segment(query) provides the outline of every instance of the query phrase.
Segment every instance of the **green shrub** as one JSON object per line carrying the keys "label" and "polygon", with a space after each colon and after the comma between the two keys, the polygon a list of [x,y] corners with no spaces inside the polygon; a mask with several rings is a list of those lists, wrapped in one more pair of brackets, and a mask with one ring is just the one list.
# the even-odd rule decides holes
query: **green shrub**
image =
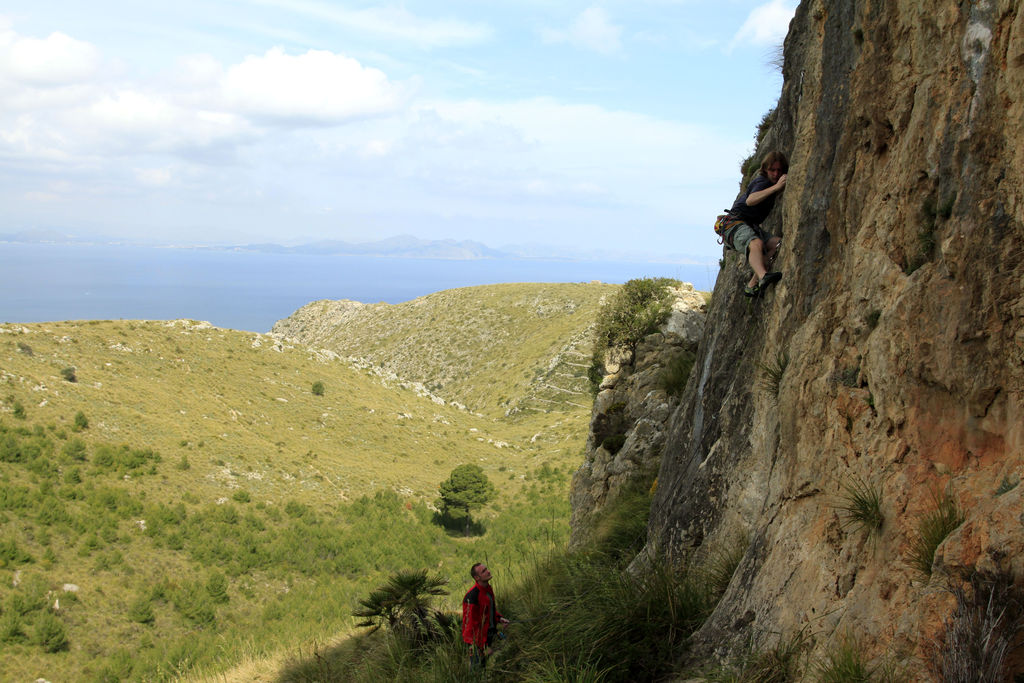
{"label": "green shrub", "polygon": [[513,650],[494,665],[494,673],[510,679],[517,669],[529,670],[546,656],[571,666],[582,654],[589,670],[605,672],[609,680],[667,680],[688,637],[705,619],[713,602],[701,582],[684,570],[655,565],[645,570],[640,581],[625,572],[612,569],[598,561],[589,560],[580,555],[569,555],[541,569],[547,576],[543,594],[532,599],[536,607],[525,613],[524,618],[538,617],[526,632],[517,632],[515,640],[505,647]]}
{"label": "green shrub", "polygon": [[[644,337],[656,331],[667,320],[671,310],[671,297],[668,287],[678,285],[680,281],[667,278],[644,278],[627,281],[600,310],[596,324],[594,351],[594,364],[600,366],[603,362],[606,350],[611,347],[626,347],[632,352]],[[593,385],[595,373],[590,372],[590,378]]]}
{"label": "green shrub", "polygon": [[632,418],[625,409],[626,402],[617,402],[608,407],[603,413],[596,414],[592,423],[592,431],[595,444],[613,454],[617,453],[622,447],[633,424]]}
{"label": "green shrub", "polygon": [[741,161],[740,166],[742,176],[741,185],[743,188],[760,168],[761,160],[758,155],[758,149],[763,141],[768,131],[775,122],[777,113],[777,107],[774,107],[767,112],[763,116],[757,127],[755,134],[755,149],[750,155]]}
{"label": "green shrub", "polygon": [[251,502],[251,496],[248,491],[242,490],[238,490],[232,495],[232,499],[237,502],[242,503],[247,503]]}
{"label": "green shrub", "polygon": [[74,417],[72,430],[78,432],[87,429],[89,425],[89,421],[84,412],[78,411]]}
{"label": "green shrub", "polygon": [[935,496],[935,509],[925,514],[920,518],[916,535],[911,542],[909,563],[926,577],[931,575],[935,552],[938,547],[949,534],[963,523],[965,517],[951,496],[945,495],[941,497]]}
{"label": "green shrub", "polygon": [[198,583],[187,582],[172,593],[171,599],[176,610],[196,625],[202,627],[209,627],[214,625],[216,621],[216,613],[206,589]]}
{"label": "green shrub", "polygon": [[19,401],[15,400],[12,405],[12,413],[15,418],[24,420],[26,417],[26,413],[23,405]]}
{"label": "green shrub", "polygon": [[68,641],[65,627],[61,620],[48,611],[43,611],[36,620],[32,636],[32,642],[42,648],[45,652],[54,653],[67,649]]}
{"label": "green shrub", "polygon": [[872,309],[867,315],[865,319],[869,329],[873,330],[877,325],[880,319],[881,311],[877,309]]}
{"label": "green shrub", "polygon": [[215,571],[209,576],[206,586],[206,591],[214,603],[221,604],[226,603],[230,600],[227,592],[228,582],[224,574]]}
{"label": "green shrub", "polygon": [[71,460],[80,461],[86,460],[86,443],[77,437],[66,442],[62,449],[62,453]]}
{"label": "green shrub", "polygon": [[152,598],[148,595],[140,595],[133,601],[129,607],[128,616],[131,621],[142,624],[152,624],[156,620],[152,606]]}
{"label": "green shrub", "polygon": [[310,512],[310,507],[295,500],[289,500],[285,505],[284,510],[287,515],[294,518],[301,518],[305,516]]}
{"label": "green shrub", "polygon": [[24,631],[22,617],[18,610],[6,609],[0,615],[0,642],[7,643],[13,643],[22,641],[26,639],[26,635]]}
{"label": "green shrub", "polygon": [[325,391],[324,382],[317,380],[312,383],[311,391],[313,395],[318,396],[323,396]]}
{"label": "green shrub", "polygon": [[65,381],[72,383],[77,381],[76,371],[76,367],[66,367],[61,370],[61,375]]}
{"label": "green shrub", "polygon": [[0,539],[0,568],[4,568],[15,565],[28,563],[33,561],[32,555],[20,548],[14,538],[5,537]]}
{"label": "green shrub", "polygon": [[691,351],[681,351],[670,359],[661,373],[660,378],[662,388],[671,396],[679,396],[684,390],[695,361],[695,353]]}
{"label": "green shrub", "polygon": [[867,683],[873,680],[873,672],[866,662],[858,644],[851,640],[845,640],[826,652],[823,658],[818,664],[818,674],[817,679],[823,683]]}

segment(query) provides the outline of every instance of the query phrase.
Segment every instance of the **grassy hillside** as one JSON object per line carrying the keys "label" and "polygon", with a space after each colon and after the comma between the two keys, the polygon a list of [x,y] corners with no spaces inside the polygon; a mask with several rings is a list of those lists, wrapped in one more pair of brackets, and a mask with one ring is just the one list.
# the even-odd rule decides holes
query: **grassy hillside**
{"label": "grassy hillside", "polygon": [[533,414],[537,412],[590,409],[586,375],[590,359],[591,329],[602,299],[617,290],[617,285],[583,284],[502,284],[443,291],[397,305],[331,301],[313,302],[275,325],[273,331],[316,348],[324,348],[358,359],[381,374],[423,385],[432,394],[490,416]]}
{"label": "grassy hillside", "polygon": [[[556,414],[532,411],[513,421],[492,419],[435,402],[411,389],[384,386],[370,370],[355,370],[331,354],[191,321],[93,321],[0,326],[0,650],[6,680],[162,680],[197,671],[213,671],[336,636],[348,630],[355,601],[387,574],[404,567],[432,566],[462,585],[468,564],[481,557],[509,571],[564,543],[568,510],[564,493],[583,444],[588,409],[569,406]],[[481,515],[485,535],[464,538],[437,525],[430,508],[439,484],[457,464],[478,463],[500,490],[499,500]],[[504,346],[486,366],[520,366]],[[312,392],[313,382],[322,382],[323,395]]]}

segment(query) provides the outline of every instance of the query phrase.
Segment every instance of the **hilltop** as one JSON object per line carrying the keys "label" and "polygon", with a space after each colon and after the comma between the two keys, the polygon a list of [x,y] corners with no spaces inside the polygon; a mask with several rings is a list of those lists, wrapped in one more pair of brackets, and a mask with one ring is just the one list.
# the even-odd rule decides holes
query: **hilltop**
{"label": "hilltop", "polygon": [[272,334],[313,347],[328,349],[390,381],[414,383],[440,401],[457,404],[490,417],[524,414],[589,410],[591,400],[587,383],[592,327],[602,300],[617,289],[615,284],[505,284],[446,290],[397,305],[336,301],[312,302],[273,326]]}

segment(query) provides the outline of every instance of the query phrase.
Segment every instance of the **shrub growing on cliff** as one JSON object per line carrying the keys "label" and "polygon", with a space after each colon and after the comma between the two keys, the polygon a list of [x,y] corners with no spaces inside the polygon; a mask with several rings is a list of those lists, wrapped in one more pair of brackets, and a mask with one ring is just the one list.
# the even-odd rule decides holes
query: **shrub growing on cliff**
{"label": "shrub growing on cliff", "polygon": [[965,517],[950,495],[945,495],[940,498],[936,496],[935,509],[923,515],[919,521],[917,533],[911,544],[909,561],[912,567],[918,570],[927,577],[931,576],[933,562],[936,549],[949,534],[963,523]]}
{"label": "shrub growing on cliff", "polygon": [[1024,591],[1017,587],[1012,574],[972,572],[964,581],[948,588],[956,599],[956,608],[947,622],[942,641],[935,644],[933,658],[937,660],[942,681],[969,681],[981,683],[999,683],[1005,679],[1004,663],[1024,626]]}
{"label": "shrub growing on cliff", "polygon": [[313,395],[318,396],[324,396],[325,388],[323,382],[318,380],[313,382],[311,387],[311,391]]}
{"label": "shrub growing on cliff", "polygon": [[775,401],[778,397],[782,378],[790,360],[787,351],[779,351],[772,358],[765,362],[759,364],[761,372],[761,386]]}
{"label": "shrub growing on cliff", "polygon": [[660,376],[662,388],[671,396],[679,396],[685,388],[695,360],[695,354],[691,351],[681,351],[667,363]]}
{"label": "shrub growing on cliff", "polygon": [[851,526],[869,533],[879,531],[883,525],[884,519],[881,509],[881,491],[855,475],[850,481],[841,484],[842,493],[838,502],[833,506],[846,516],[841,526],[847,527]]}
{"label": "shrub growing on cliff", "polygon": [[704,564],[702,573],[707,586],[716,600],[724,594],[735,572],[746,553],[749,546],[749,540],[746,534],[739,534],[720,545],[709,554]]}
{"label": "shrub growing on cliff", "polygon": [[[678,280],[666,278],[643,278],[628,281],[619,290],[601,309],[596,324],[594,348],[594,365],[598,367],[603,363],[606,350],[611,347],[625,347],[632,352],[644,337],[656,331],[667,320],[671,310],[671,296],[668,287],[680,284]],[[590,380],[594,383],[594,373],[590,373]]]}

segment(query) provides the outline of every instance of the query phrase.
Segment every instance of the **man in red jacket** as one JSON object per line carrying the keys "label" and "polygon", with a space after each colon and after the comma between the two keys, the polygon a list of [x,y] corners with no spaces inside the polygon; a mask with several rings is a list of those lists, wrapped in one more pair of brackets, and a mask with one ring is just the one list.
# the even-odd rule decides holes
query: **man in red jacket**
{"label": "man in red jacket", "polygon": [[492,640],[496,636],[498,625],[510,623],[496,609],[494,594],[490,584],[492,574],[482,562],[472,565],[471,575],[475,580],[475,585],[464,595],[462,612],[463,640],[470,646],[471,664],[483,665],[492,652]]}

